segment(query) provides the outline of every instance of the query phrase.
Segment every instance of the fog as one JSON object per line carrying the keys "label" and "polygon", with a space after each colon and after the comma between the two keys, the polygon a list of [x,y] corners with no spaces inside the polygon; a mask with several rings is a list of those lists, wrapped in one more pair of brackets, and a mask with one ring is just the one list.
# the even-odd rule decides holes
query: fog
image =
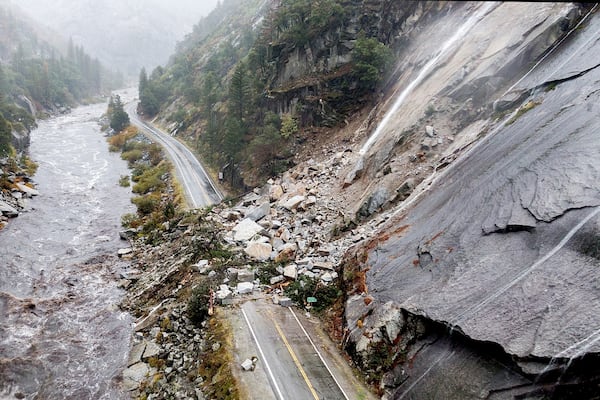
{"label": "fog", "polygon": [[11,4],[17,7],[38,22],[56,31],[67,40],[71,37],[75,45],[82,45],[89,54],[99,58],[108,68],[117,69],[135,78],[143,65],[150,72],[155,66],[165,64],[174,50],[176,43],[184,38],[186,34],[192,31],[194,25],[214,8],[220,0],[34,0],[7,0]]}

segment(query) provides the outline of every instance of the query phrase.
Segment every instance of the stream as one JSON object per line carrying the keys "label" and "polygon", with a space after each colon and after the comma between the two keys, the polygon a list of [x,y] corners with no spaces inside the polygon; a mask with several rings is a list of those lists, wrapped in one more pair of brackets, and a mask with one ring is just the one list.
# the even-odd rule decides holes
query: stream
{"label": "stream", "polygon": [[132,318],[117,306],[125,292],[117,287],[118,274],[127,268],[127,264],[116,257],[117,250],[128,245],[118,237],[121,214],[135,211],[130,202],[130,189],[118,186],[119,177],[128,173],[126,162],[121,160],[118,153],[110,153],[97,119],[106,111],[106,103],[77,107],[71,113],[39,122],[39,127],[32,133],[30,155],[40,166],[34,178],[41,196],[29,200],[27,209],[0,232],[0,399],[123,399],[127,397],[119,387],[119,376],[126,365],[130,344]]}

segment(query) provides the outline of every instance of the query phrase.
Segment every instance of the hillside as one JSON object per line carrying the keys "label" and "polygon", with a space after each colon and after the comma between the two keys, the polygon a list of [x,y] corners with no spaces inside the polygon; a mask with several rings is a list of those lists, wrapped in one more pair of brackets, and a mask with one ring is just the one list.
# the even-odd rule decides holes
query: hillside
{"label": "hillside", "polygon": [[35,126],[35,118],[47,114],[64,112],[73,106],[114,89],[122,84],[122,77],[104,67],[97,59],[93,59],[82,47],[70,43],[64,54],[49,42],[39,37],[39,33],[45,31],[14,8],[0,5],[0,116],[3,126],[0,141],[0,156],[11,155],[13,146],[20,152],[26,151],[29,141],[29,133]]}
{"label": "hillside", "polygon": [[[389,399],[529,399],[596,398],[600,381],[597,363],[599,348],[598,314],[600,174],[597,107],[598,84],[597,35],[600,22],[596,6],[567,3],[409,2],[333,0],[268,2],[231,0],[201,21],[168,65],[140,75],[140,112],[170,127],[172,133],[194,145],[233,188],[257,187],[229,209],[225,205],[207,211],[206,221],[224,226],[218,230],[231,251],[243,254],[241,265],[258,273],[264,269],[293,287],[301,280],[342,293],[321,316],[332,337],[379,396]],[[180,273],[191,280],[196,254],[177,254],[165,282]],[[259,221],[255,237],[235,237],[250,218]],[[183,233],[170,226],[165,238],[199,238],[187,224]],[[219,278],[228,266],[215,256],[207,264]],[[160,273],[162,260],[153,260],[153,269]]]}
{"label": "hillside", "polygon": [[200,17],[210,12],[217,5],[217,0],[174,0],[167,2],[160,0],[137,0],[133,1],[105,0],[101,2],[93,0],[61,0],[49,2],[44,0],[12,0],[12,3],[20,8],[40,24],[59,32],[67,39],[71,37],[74,42],[88,49],[93,49],[93,54],[104,64],[120,70],[129,77],[136,76],[141,67],[153,68],[158,65],[166,63],[174,50],[176,43],[184,38],[191,30]]}
{"label": "hillside", "polygon": [[[176,122],[170,127],[195,146],[216,169],[223,169],[237,189],[257,184],[293,165],[293,157],[303,142],[315,136],[323,128],[340,126],[352,115],[374,99],[386,69],[392,65],[392,50],[402,46],[401,40],[391,35],[395,20],[415,8],[417,4],[383,6],[378,2],[347,1],[301,2],[275,2],[230,0],[199,22],[193,33],[179,46],[179,50],[165,68],[160,67],[150,73],[142,72],[140,88],[141,110],[148,115],[159,113],[165,124]],[[374,13],[373,19],[380,20],[375,27],[370,19],[359,17],[366,13]],[[435,15],[437,6],[432,2],[425,7]]]}

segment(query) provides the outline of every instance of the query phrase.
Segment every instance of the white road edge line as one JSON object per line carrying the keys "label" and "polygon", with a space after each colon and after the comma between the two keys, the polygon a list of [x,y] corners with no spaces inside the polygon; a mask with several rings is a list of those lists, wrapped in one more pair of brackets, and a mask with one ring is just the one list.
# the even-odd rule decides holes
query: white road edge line
{"label": "white road edge line", "polygon": [[344,396],[345,400],[350,400],[350,399],[341,386],[339,382],[326,362],[324,358],[319,351],[306,330],[302,324],[299,320],[291,307],[288,308],[296,321],[309,341],[329,373],[340,390]]}
{"label": "white road edge line", "polygon": [[240,307],[240,311],[241,310],[247,325],[254,340],[256,344],[262,359],[270,378],[273,385],[277,393],[277,395],[280,400],[284,400],[284,397],[277,383],[270,367],[258,340],[248,318],[246,313],[243,308]]}

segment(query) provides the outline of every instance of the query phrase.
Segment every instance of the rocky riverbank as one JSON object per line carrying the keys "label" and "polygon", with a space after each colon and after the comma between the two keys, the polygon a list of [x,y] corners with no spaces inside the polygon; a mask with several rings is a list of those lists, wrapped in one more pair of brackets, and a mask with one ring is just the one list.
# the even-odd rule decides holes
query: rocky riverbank
{"label": "rocky riverbank", "polygon": [[[19,213],[28,208],[27,200],[32,197],[39,195],[31,178],[26,170],[27,165],[20,165],[14,159],[8,158],[0,159],[0,230],[8,224],[10,219],[18,217]],[[24,159],[23,164],[33,165],[30,161]]]}

